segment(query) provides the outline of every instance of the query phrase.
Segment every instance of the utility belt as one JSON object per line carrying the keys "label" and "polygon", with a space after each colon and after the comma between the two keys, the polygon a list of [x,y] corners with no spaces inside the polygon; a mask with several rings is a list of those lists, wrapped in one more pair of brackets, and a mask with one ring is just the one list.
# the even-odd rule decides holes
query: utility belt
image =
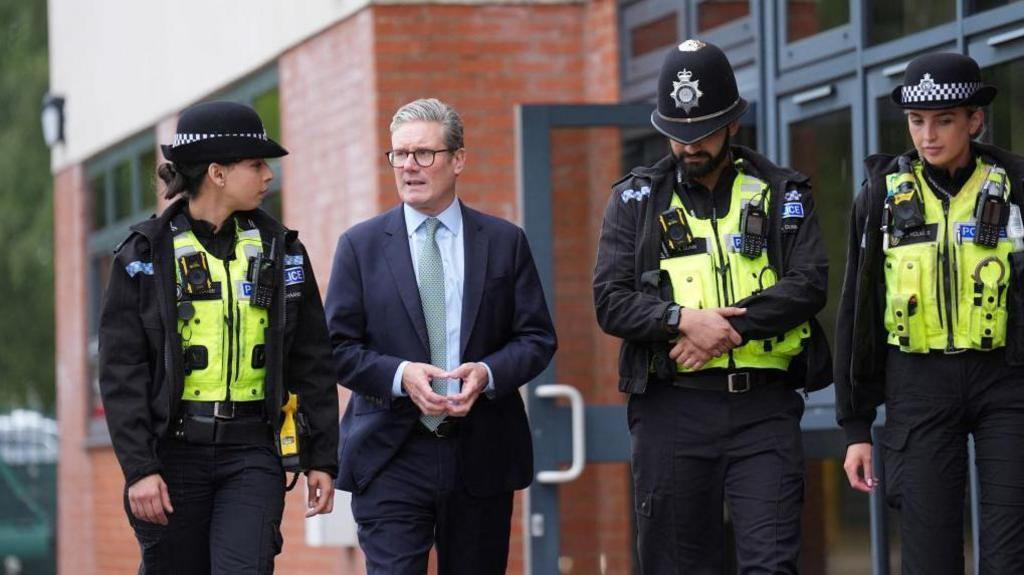
{"label": "utility belt", "polygon": [[784,381],[786,372],[775,370],[753,370],[748,371],[701,373],[688,374],[675,377],[671,382],[672,386],[696,390],[726,392],[732,394],[741,394],[763,386]]}
{"label": "utility belt", "polygon": [[201,445],[252,444],[268,443],[272,441],[272,428],[266,417],[262,401],[248,402],[190,402],[184,402],[177,416],[173,421],[171,427],[171,436],[180,440]]}

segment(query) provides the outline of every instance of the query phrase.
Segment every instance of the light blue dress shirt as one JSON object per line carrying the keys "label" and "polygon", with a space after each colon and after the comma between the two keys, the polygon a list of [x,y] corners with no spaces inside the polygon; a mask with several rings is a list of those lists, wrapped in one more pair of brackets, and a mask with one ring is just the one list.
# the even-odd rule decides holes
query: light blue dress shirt
{"label": "light blue dress shirt", "polygon": [[[441,223],[434,236],[439,249],[444,270],[445,282],[446,332],[447,366],[439,366],[449,372],[461,364],[461,328],[465,259],[465,255],[462,213],[458,198],[436,217]],[[422,224],[430,217],[403,203],[404,213],[411,257],[416,278],[419,283],[419,255],[427,238],[425,228]],[[406,395],[402,386],[402,376],[408,361],[403,361],[398,367],[393,379],[392,393],[395,397]],[[491,397],[494,391],[493,376],[489,366],[484,362],[488,377],[488,382],[484,392]],[[453,379],[448,381],[447,395],[459,394],[461,381]]]}

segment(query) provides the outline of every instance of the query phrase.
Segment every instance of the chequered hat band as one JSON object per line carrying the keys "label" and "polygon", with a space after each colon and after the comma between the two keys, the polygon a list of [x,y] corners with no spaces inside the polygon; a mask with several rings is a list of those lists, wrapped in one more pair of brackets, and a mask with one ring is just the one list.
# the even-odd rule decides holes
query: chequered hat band
{"label": "chequered hat band", "polygon": [[176,133],[171,146],[173,148],[205,140],[224,137],[241,137],[258,139],[264,141],[268,141],[267,133],[213,133],[209,134],[201,133]]}
{"label": "chequered hat band", "polygon": [[952,101],[957,102],[962,101],[970,97],[983,85],[979,82],[972,82],[968,83],[937,83],[925,84],[921,83],[909,86],[903,86],[901,90],[902,102],[907,103],[921,102]]}

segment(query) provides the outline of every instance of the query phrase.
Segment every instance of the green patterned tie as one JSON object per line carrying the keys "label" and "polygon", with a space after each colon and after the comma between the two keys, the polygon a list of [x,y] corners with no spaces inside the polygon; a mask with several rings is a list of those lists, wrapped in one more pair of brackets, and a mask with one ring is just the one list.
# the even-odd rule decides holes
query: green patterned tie
{"label": "green patterned tie", "polygon": [[[436,218],[428,218],[425,222],[426,239],[423,243],[419,256],[419,289],[423,312],[427,327],[431,364],[442,369],[447,369],[445,286],[444,269],[435,235],[440,221]],[[444,415],[433,416],[421,415],[420,420],[430,430],[435,430],[444,419]],[[443,396],[447,394],[447,379],[431,379],[431,386],[434,392]]]}

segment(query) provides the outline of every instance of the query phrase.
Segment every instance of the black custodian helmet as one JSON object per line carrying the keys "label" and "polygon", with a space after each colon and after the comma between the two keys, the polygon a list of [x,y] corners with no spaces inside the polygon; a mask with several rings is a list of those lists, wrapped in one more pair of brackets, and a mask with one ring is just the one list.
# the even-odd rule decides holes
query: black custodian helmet
{"label": "black custodian helmet", "polygon": [[657,91],[657,109],[652,113],[651,122],[657,130],[671,139],[688,144],[699,141],[741,117],[748,109],[748,102],[740,97],[733,69],[724,53],[717,46],[694,39],[688,39],[667,54],[661,68]]}
{"label": "black custodian helmet", "polygon": [[160,146],[167,161],[178,163],[197,163],[254,158],[272,158],[287,155],[288,151],[267,136],[262,122],[256,111],[247,105],[226,101],[212,101],[194,105],[183,111],[178,121],[173,144]]}

